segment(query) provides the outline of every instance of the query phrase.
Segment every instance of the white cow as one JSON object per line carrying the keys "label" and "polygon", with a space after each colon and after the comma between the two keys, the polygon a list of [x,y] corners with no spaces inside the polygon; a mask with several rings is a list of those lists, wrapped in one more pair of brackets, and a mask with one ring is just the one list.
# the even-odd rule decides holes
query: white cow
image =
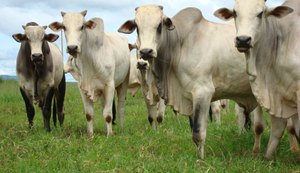
{"label": "white cow", "polygon": [[117,91],[118,101],[118,111],[120,119],[120,125],[123,127],[125,97],[127,89],[129,77],[130,59],[130,52],[129,52],[127,39],[113,33],[108,33],[104,32],[104,25],[101,18],[96,18],[86,21],[85,17],[87,10],[79,13],[73,12],[69,13],[61,12],[63,18],[63,22],[53,22],[48,26],[54,31],[58,31],[62,29],[65,31],[65,35],[67,42],[67,52],[75,58],[80,74],[79,83],[80,91],[84,105],[87,122],[88,126],[87,130],[89,135],[93,135],[93,120],[94,116],[93,103],[100,97],[103,101],[103,115],[106,121],[107,131],[108,136],[113,134],[112,127],[112,108],[115,89]]}
{"label": "white cow", "polygon": [[139,57],[149,61],[154,75],[160,96],[179,113],[191,116],[193,126],[192,130],[193,134],[193,139],[197,146],[201,158],[204,158],[204,147],[206,136],[207,120],[211,101],[227,98],[234,100],[245,107],[249,113],[258,105],[252,93],[246,72],[245,60],[231,43],[235,36],[233,24],[218,24],[210,22],[204,19],[200,11],[195,8],[187,8],[182,10],[172,18],[167,17],[163,12],[163,7],[154,5],[148,5],[136,8],[136,15],[134,20],[130,20],[126,22],[119,28],[119,32],[127,33],[131,33],[138,28],[138,35],[137,44]]}
{"label": "white cow", "polygon": [[[252,90],[260,105],[266,109],[271,116],[272,129],[265,157],[271,158],[282,136],[287,123],[287,119],[291,117],[294,125],[290,130],[297,135],[299,140],[300,130],[299,116],[300,96],[300,48],[300,43],[299,39],[300,31],[300,23],[299,19],[300,5],[300,0],[288,0],[281,6],[270,9],[266,7],[265,0],[236,0],[234,10],[230,10],[225,8],[216,11],[215,15],[223,19],[235,18],[236,30],[235,45],[240,52],[244,52],[247,62],[247,72]],[[285,19],[278,19],[283,17]]]}
{"label": "white cow", "polygon": [[45,130],[50,131],[50,123],[52,99],[54,98],[53,115],[54,125],[56,125],[56,109],[58,112],[58,118],[61,126],[63,124],[64,118],[63,107],[65,92],[65,76],[63,72],[63,57],[58,47],[53,43],[59,36],[55,34],[46,34],[45,30],[48,26],[40,26],[34,22],[30,22],[23,26],[24,34],[20,33],[12,35],[14,39],[21,44],[18,54],[16,66],[17,75],[21,94],[25,103],[28,120],[30,129],[33,125],[33,121],[35,113],[33,102],[37,103],[42,110]]}

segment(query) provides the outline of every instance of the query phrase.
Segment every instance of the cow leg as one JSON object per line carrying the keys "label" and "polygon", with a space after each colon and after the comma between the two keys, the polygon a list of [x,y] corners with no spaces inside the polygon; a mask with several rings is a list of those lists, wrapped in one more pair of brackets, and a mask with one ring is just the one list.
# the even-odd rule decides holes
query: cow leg
{"label": "cow leg", "polygon": [[65,75],[63,73],[63,77],[59,85],[58,89],[58,93],[56,97],[57,99],[57,105],[58,119],[61,127],[63,125],[64,119],[64,111],[63,106],[64,108],[64,102],[66,87]]}
{"label": "cow leg", "polygon": [[54,127],[56,127],[57,117],[57,111],[56,107],[57,109],[56,99],[54,96],[53,100],[53,104],[52,115]]}
{"label": "cow leg", "polygon": [[162,123],[164,116],[165,112],[165,108],[166,108],[164,100],[161,98],[159,99],[158,108],[158,112],[157,121],[158,123]]}
{"label": "cow leg", "polygon": [[220,101],[214,101],[216,102],[211,102],[210,107],[213,119],[214,117],[216,121],[216,124],[219,126],[221,124],[220,115],[220,110],[221,112],[220,107]]}
{"label": "cow leg", "polygon": [[117,114],[116,116],[116,110],[115,99],[113,99],[112,113],[113,119],[112,120],[112,124],[115,125],[116,123],[115,122]]}
{"label": "cow leg", "polygon": [[245,131],[245,126],[244,128],[245,123],[246,119],[245,121],[244,109],[241,107],[236,103],[235,104],[235,113],[237,118],[237,122],[239,129],[239,134],[240,134]]}
{"label": "cow leg", "polygon": [[115,89],[117,89],[118,103],[117,108],[118,106],[118,111],[120,119],[120,127],[123,128],[124,119],[125,105],[125,99],[128,86],[128,82],[129,76],[127,76],[126,80],[119,86]]}
{"label": "cow leg", "polygon": [[209,110],[212,94],[210,95],[208,91],[201,87],[199,93],[196,93],[194,98],[193,99],[193,130],[192,128],[193,133],[192,138],[196,145],[198,150],[198,153],[201,159],[204,159],[204,148],[206,136],[207,123]]}
{"label": "cow leg", "polygon": [[44,103],[43,110],[44,127],[45,130],[47,131],[51,131],[50,125],[51,111],[51,106],[54,93],[54,87],[51,87],[49,90]]}
{"label": "cow leg", "polygon": [[291,151],[294,152],[299,151],[298,141],[297,140],[296,131],[295,129],[299,128],[298,118],[298,114],[295,115],[287,120],[287,130],[289,138],[290,146]]}
{"label": "cow leg", "polygon": [[[112,118],[113,118],[112,114],[112,110],[114,95],[115,90],[114,87],[107,87],[104,92],[103,112],[103,116],[106,122],[107,132],[107,136],[109,136],[113,135],[112,126]],[[122,102],[120,102],[120,99],[118,95],[118,111],[120,111],[120,104],[122,104]],[[121,116],[119,116],[120,118],[120,125],[122,125],[121,118]],[[125,101],[125,97],[124,95],[124,99]],[[119,94],[118,92],[117,94]],[[124,101],[123,102],[124,104]],[[124,112],[124,109],[123,110]],[[120,115],[120,112],[119,113]]]}
{"label": "cow leg", "polygon": [[87,133],[89,137],[93,137],[93,123],[94,113],[93,104],[92,100],[91,100],[85,95],[83,90],[80,90],[80,92],[84,106],[85,114],[87,122]]}
{"label": "cow leg", "polygon": [[25,103],[26,111],[29,124],[29,128],[32,128],[33,126],[33,121],[35,113],[35,112],[32,102],[27,96],[25,92],[21,87],[20,90],[20,91],[23,99]]}
{"label": "cow leg", "polygon": [[267,151],[265,155],[265,158],[270,159],[273,155],[274,151],[275,151],[282,136],[287,123],[287,120],[282,118],[278,118],[274,116],[271,116],[271,131],[270,138],[268,144]]}
{"label": "cow leg", "polygon": [[261,137],[262,134],[264,130],[264,124],[262,108],[259,106],[257,106],[253,112],[254,114],[254,125],[255,141],[253,147],[253,153],[258,153],[260,151]]}

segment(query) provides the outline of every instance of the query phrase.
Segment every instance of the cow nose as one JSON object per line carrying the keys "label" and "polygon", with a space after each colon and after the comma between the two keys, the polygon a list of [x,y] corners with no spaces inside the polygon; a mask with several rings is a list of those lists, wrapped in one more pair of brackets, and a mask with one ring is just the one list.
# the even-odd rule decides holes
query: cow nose
{"label": "cow nose", "polygon": [[246,46],[250,46],[251,44],[251,37],[247,36],[240,36],[236,37],[236,43],[239,47],[239,45]]}
{"label": "cow nose", "polygon": [[152,49],[144,48],[146,49],[141,49],[140,52],[141,55],[144,56],[150,55],[153,51]]}
{"label": "cow nose", "polygon": [[69,53],[73,53],[77,52],[78,48],[78,46],[76,45],[69,45],[68,47],[67,45],[67,50]]}
{"label": "cow nose", "polygon": [[147,62],[142,61],[138,61],[137,64],[137,68],[141,70],[144,69],[146,69],[147,65]]}
{"label": "cow nose", "polygon": [[36,53],[32,54],[32,61],[35,62],[42,61],[42,59],[43,55],[40,53]]}

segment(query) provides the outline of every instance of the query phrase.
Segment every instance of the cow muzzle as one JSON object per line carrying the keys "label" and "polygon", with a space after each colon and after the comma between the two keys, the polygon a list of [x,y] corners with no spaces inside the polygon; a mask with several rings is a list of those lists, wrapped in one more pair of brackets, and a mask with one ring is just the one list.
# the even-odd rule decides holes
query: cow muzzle
{"label": "cow muzzle", "polygon": [[153,49],[145,48],[143,49],[142,49],[139,51],[140,55],[141,58],[145,60],[147,60],[151,59],[155,57],[153,53],[154,53]]}
{"label": "cow muzzle", "polygon": [[137,68],[140,70],[146,70],[148,67],[148,62],[144,61],[138,61],[137,64]]}
{"label": "cow muzzle", "polygon": [[236,36],[235,44],[239,52],[247,52],[251,47],[252,49],[251,40],[252,40],[251,37],[247,36],[238,36],[237,38]]}
{"label": "cow muzzle", "polygon": [[44,54],[39,53],[35,53],[31,55],[32,62],[37,65],[39,65],[43,64],[43,58],[44,60],[43,55]]}
{"label": "cow muzzle", "polygon": [[67,53],[68,53],[74,57],[76,58],[77,53],[79,53],[79,47],[76,45],[68,45],[67,48]]}

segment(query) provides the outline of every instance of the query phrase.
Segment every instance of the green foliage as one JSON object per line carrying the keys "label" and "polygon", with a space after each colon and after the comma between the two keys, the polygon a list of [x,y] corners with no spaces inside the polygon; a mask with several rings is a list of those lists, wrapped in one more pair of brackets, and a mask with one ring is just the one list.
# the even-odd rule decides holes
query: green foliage
{"label": "green foliage", "polygon": [[268,162],[262,158],[266,148],[270,129],[266,129],[262,138],[262,151],[255,156],[251,151],[254,140],[252,130],[239,135],[232,103],[230,111],[227,115],[223,114],[221,119],[222,123],[219,127],[213,122],[209,123],[207,132],[205,160],[198,160],[196,153],[196,148],[192,140],[187,117],[180,116],[178,122],[171,110],[167,108],[165,119],[162,125],[155,130],[151,128],[148,122],[145,104],[140,92],[134,97],[128,95],[126,101],[124,129],[120,129],[118,125],[114,126],[114,136],[107,138],[104,121],[99,109],[99,103],[95,104],[94,138],[88,138],[86,134],[86,122],[80,95],[76,84],[67,83],[67,89],[65,107],[65,122],[63,128],[59,127],[55,128],[49,133],[44,131],[41,111],[36,107],[35,125],[33,129],[29,129],[24,104],[15,80],[1,83],[0,90],[0,172],[123,172],[214,172],[299,172],[300,167],[295,160],[300,157],[289,152],[289,144],[287,135],[284,136],[280,143],[274,160]]}
{"label": "green foliage", "polygon": [[1,76],[0,77],[0,83],[3,83],[3,80]]}

